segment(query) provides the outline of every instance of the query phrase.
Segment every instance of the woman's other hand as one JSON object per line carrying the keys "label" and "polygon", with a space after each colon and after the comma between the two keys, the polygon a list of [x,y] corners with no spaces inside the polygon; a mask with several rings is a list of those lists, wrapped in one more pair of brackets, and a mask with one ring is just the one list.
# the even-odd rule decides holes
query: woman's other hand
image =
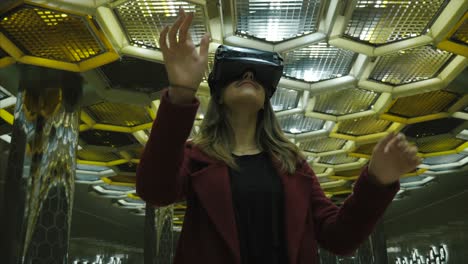
{"label": "woman's other hand", "polygon": [[396,135],[394,133],[390,133],[389,135],[378,142],[373,151],[369,166],[369,172],[374,178],[377,184],[384,185],[389,185],[399,180],[401,176],[412,171],[414,171],[421,162],[421,159],[417,155],[418,150],[416,146],[410,146],[404,135],[400,133]]}
{"label": "woman's other hand", "polygon": [[[181,96],[192,93],[193,97],[201,82],[207,66],[208,60],[208,51],[210,40],[210,36],[207,32],[203,37],[200,44],[200,50],[198,53],[189,32],[189,28],[192,22],[194,15],[193,13],[186,14],[182,8],[180,8],[178,18],[172,26],[166,26],[160,34],[159,44],[163,55],[164,61],[170,84],[174,91],[170,91],[170,95]],[[186,89],[189,88],[194,91],[192,92]]]}

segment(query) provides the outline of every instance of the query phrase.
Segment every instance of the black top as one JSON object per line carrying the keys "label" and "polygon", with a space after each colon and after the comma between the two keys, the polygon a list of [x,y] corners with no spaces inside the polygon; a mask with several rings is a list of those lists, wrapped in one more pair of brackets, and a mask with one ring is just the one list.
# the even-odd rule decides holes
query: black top
{"label": "black top", "polygon": [[275,264],[287,264],[287,245],[284,236],[284,204],[283,187],[280,178],[276,172],[269,157],[265,152],[259,154],[238,156],[234,155],[236,161],[240,168],[240,171],[229,169],[233,202],[237,226],[239,234],[241,261],[242,264],[264,263]]}

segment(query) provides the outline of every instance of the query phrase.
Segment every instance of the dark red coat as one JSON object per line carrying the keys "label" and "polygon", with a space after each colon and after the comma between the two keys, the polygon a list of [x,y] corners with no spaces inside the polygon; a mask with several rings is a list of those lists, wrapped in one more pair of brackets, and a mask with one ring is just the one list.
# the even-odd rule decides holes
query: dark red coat
{"label": "dark red coat", "polygon": [[[196,99],[190,105],[178,105],[170,103],[166,89],[162,95],[159,110],[137,172],[137,193],[146,201],[157,206],[165,206],[178,201],[187,200],[187,209],[174,263],[179,264],[185,263],[240,264],[240,256],[238,236],[234,215],[228,171],[228,167],[223,163],[210,158],[194,145],[187,142],[199,104]],[[398,182],[388,187],[375,186],[369,178],[366,167],[355,185],[354,191],[339,209],[325,196],[313,171],[305,161],[300,164],[293,176],[278,171],[278,161],[272,160],[283,182],[285,199],[285,233],[288,247],[289,263],[317,263],[317,242],[326,249],[340,255],[352,254],[373,230],[374,226],[392,200],[399,188]]]}

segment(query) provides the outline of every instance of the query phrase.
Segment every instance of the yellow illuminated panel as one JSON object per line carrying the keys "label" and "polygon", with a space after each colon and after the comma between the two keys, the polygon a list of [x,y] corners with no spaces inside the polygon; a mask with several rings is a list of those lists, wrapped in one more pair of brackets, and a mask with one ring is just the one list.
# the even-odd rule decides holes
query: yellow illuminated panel
{"label": "yellow illuminated panel", "polygon": [[421,116],[435,114],[440,112],[445,111],[452,105],[456,102],[459,97],[458,95],[453,93],[441,90],[401,98],[398,98],[387,113],[408,118]]}
{"label": "yellow illuminated panel", "polygon": [[153,122],[147,111],[145,107],[137,105],[126,104],[118,103],[102,102],[97,104],[86,107],[85,110],[97,123],[114,125],[119,126],[131,127]]}
{"label": "yellow illuminated panel", "polygon": [[350,156],[363,157],[367,157],[372,155],[373,150],[377,143],[378,142],[374,142],[374,143],[365,144],[360,146],[355,150],[354,149],[353,153],[350,153]]}
{"label": "yellow illuminated panel", "polygon": [[468,12],[466,12],[462,19],[461,19],[447,35],[443,41],[438,44],[438,48],[449,51],[453,53],[468,57]]}
{"label": "yellow illuminated panel", "polygon": [[111,184],[121,183],[126,184],[132,184],[132,185],[136,183],[136,177],[132,176],[121,175],[117,175],[115,176],[102,178],[106,183]]}
{"label": "yellow illuminated panel", "polygon": [[[144,146],[138,145],[134,145],[134,146],[122,148],[120,153],[118,153],[124,157],[124,158],[136,161],[137,160],[142,156],[144,150]],[[132,163],[136,163],[138,162],[134,162]]]}
{"label": "yellow illuminated panel", "polygon": [[22,49],[25,54],[37,57],[73,63],[82,61],[98,55],[104,52],[104,49],[94,34],[90,31],[85,18],[73,15],[29,5],[23,5],[7,15],[0,18],[0,29],[11,40]]}
{"label": "yellow illuminated panel", "polygon": [[301,142],[301,148],[307,151],[316,153],[337,150],[343,148],[346,142],[347,141],[342,139],[328,138],[317,138],[319,139],[314,139],[303,142]]}
{"label": "yellow illuminated panel", "polygon": [[467,141],[460,139],[456,138],[449,134],[438,136],[419,139],[417,141],[417,146],[419,150],[419,152],[424,153],[440,152],[452,150],[456,149],[459,146],[465,143]]}
{"label": "yellow illuminated panel", "polygon": [[462,44],[468,45],[468,19],[465,19],[461,26],[458,29],[452,37],[451,39],[457,42],[464,43]]}
{"label": "yellow illuminated panel", "polygon": [[370,117],[365,117],[357,119],[353,119],[345,120],[339,123],[338,133],[351,135],[355,136],[359,136],[377,133],[383,132],[387,130],[391,125],[391,121],[381,120],[378,119],[374,116],[368,116]]}
{"label": "yellow illuminated panel", "polygon": [[95,151],[97,150],[95,150],[83,149],[78,151],[78,158],[82,160],[92,161],[107,162],[117,160],[121,158],[116,154],[111,152]]}
{"label": "yellow illuminated panel", "polygon": [[319,163],[326,164],[334,165],[350,163],[355,162],[356,162],[360,159],[354,157],[350,157],[346,154],[340,154],[336,155],[324,156],[320,158]]}
{"label": "yellow illuminated panel", "polygon": [[315,174],[321,174],[326,172],[327,168],[325,167],[314,167],[312,168]]}

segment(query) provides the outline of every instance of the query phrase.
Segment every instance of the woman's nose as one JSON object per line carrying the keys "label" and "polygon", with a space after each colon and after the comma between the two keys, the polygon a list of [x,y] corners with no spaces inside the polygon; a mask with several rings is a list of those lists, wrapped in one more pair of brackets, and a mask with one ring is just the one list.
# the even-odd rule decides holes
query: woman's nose
{"label": "woman's nose", "polygon": [[254,76],[253,72],[249,71],[247,71],[243,74],[242,79],[245,79],[254,80]]}

